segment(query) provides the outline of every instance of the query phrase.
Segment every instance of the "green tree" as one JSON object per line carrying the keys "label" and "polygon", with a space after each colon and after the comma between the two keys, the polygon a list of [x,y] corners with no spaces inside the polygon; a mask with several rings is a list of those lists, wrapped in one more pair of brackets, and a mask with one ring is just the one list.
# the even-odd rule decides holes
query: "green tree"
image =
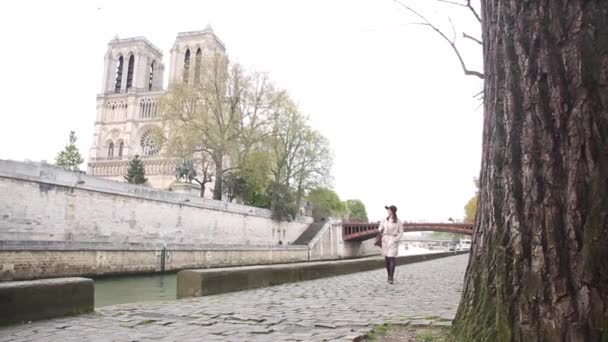
{"label": "green tree", "polygon": [[295,188],[296,203],[300,203],[306,192],[318,187],[328,187],[331,179],[330,172],[333,157],[330,152],[328,140],[319,132],[311,128],[307,118],[300,113],[295,105],[289,98],[283,97],[277,110],[271,120],[272,134],[267,141],[272,157],[271,171],[274,182]]}
{"label": "green tree", "polygon": [[464,221],[467,223],[473,223],[475,220],[478,196],[473,196],[465,206],[465,216]]}
{"label": "green tree", "polygon": [[124,178],[128,183],[133,184],[143,184],[148,180],[145,177],[145,171],[143,163],[140,159],[138,155],[135,155],[134,159],[132,159],[127,170],[127,174]]}
{"label": "green tree", "polygon": [[250,205],[258,207],[270,208],[270,197],[268,191],[271,181],[271,172],[270,170],[272,161],[269,153],[260,150],[258,151],[252,151],[242,159],[239,165],[238,172],[245,181],[246,186],[243,196],[243,200],[246,205]]}
{"label": "green tree", "polygon": [[294,192],[291,188],[284,184],[273,182],[269,185],[268,193],[270,198],[272,217],[276,220],[291,220],[296,217],[298,208],[296,204]]}
{"label": "green tree", "polygon": [[237,198],[243,198],[246,193],[247,187],[247,180],[237,171],[225,174],[223,178],[223,185],[224,197],[230,202]]}
{"label": "green tree", "polygon": [[474,178],[474,183],[477,189],[475,196],[473,196],[465,206],[464,208],[465,212],[465,216],[464,221],[467,223],[474,223],[476,214],[478,197],[479,197],[479,188],[480,184],[478,178]]}
{"label": "green tree", "polygon": [[[200,155],[201,155],[200,162],[200,167],[197,172],[198,176],[194,178],[194,181],[199,184],[200,188],[200,197],[204,197],[206,188],[206,184],[212,182],[211,172],[210,157],[209,159],[208,154],[201,150]],[[181,159],[186,159],[186,157],[182,157]]]}
{"label": "green tree", "polygon": [[335,191],[325,188],[318,188],[311,190],[307,197],[308,201],[312,204],[313,216],[315,219],[326,218],[337,215],[342,215],[345,211],[345,204],[340,199]]}
{"label": "green tree", "polygon": [[[266,128],[268,122],[267,118],[274,109],[276,92],[265,74],[249,72],[245,71],[240,65],[231,63],[225,55],[220,53],[213,53],[209,55],[205,53],[205,60],[196,72],[199,77],[192,82],[175,84],[170,88],[167,94],[161,101],[161,114],[164,127],[155,134],[170,155],[192,155],[198,152],[205,152],[210,158],[214,167],[213,199],[222,200],[223,188],[223,175],[237,167],[239,159],[250,151],[253,146],[260,143],[269,132]],[[232,164],[227,166],[227,160]]]}
{"label": "green tree", "polygon": [[71,131],[69,137],[69,142],[61,152],[59,152],[56,158],[56,165],[66,170],[71,171],[75,171],[79,170],[79,166],[83,163],[84,160],[75,144],[77,140],[76,136],[74,131]]}
{"label": "green tree", "polygon": [[297,155],[294,171],[294,179],[296,194],[296,202],[300,203],[306,192],[319,187],[331,187],[331,177],[330,172],[333,161],[329,146],[329,141],[319,132],[310,128],[304,132],[304,146]]}
{"label": "green tree", "polygon": [[214,199],[242,199],[246,204],[269,208],[274,211],[287,213],[276,216],[286,217],[299,206],[306,193],[316,187],[330,187],[332,159],[328,140],[309,125],[308,118],[301,114],[286,92],[276,89],[265,74],[246,71],[236,64],[231,64],[224,55],[213,54],[206,63],[201,63],[200,78],[193,82],[173,84],[161,102],[163,127],[156,130],[154,136],[168,157],[190,158],[200,153],[208,158],[212,167],[206,168],[212,176],[197,180],[204,191],[204,183],[213,178]]}
{"label": "green tree", "polygon": [[355,199],[350,200],[346,200],[345,204],[347,215],[347,220],[358,221],[366,221],[368,220],[365,206],[361,200]]}

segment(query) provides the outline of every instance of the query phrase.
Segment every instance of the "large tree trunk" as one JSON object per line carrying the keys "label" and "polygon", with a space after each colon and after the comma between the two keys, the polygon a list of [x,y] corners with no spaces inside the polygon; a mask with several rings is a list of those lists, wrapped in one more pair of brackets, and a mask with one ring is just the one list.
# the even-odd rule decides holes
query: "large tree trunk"
{"label": "large tree trunk", "polygon": [[204,198],[205,188],[206,183],[203,181],[202,183],[200,180],[196,179],[194,180],[200,185],[200,189],[199,196],[202,198]]}
{"label": "large tree trunk", "polygon": [[213,157],[215,168],[215,176],[213,194],[213,199],[218,200],[222,200],[223,187],[223,172],[224,174],[223,165],[223,154],[218,154]]}
{"label": "large tree trunk", "polygon": [[460,341],[608,341],[608,1],[560,0],[482,0],[485,86],[485,108],[480,197],[472,250],[466,276],[463,296],[454,324],[454,339]]}

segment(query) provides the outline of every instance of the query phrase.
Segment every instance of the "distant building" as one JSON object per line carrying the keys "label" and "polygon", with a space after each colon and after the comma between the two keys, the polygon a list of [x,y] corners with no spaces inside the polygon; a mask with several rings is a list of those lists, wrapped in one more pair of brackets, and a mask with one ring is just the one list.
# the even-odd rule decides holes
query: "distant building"
{"label": "distant building", "polygon": [[[122,181],[130,161],[135,155],[139,155],[143,161],[149,185],[156,188],[165,189],[169,188],[175,180],[174,171],[180,160],[160,156],[161,148],[155,146],[152,136],[152,129],[161,124],[159,117],[159,98],[166,93],[163,80],[165,67],[163,63],[163,52],[144,37],[135,37],[122,39],[117,38],[109,42],[105,59],[101,92],[97,97],[97,111],[94,129],[93,143],[89,153],[88,174],[109,179]],[[175,83],[193,81],[195,77],[195,71],[200,70],[201,56],[208,53],[226,53],[225,47],[210,27],[200,31],[179,33],[170,52],[169,73],[169,86]],[[212,190],[205,193],[211,196]],[[195,165],[199,162],[195,159]]]}

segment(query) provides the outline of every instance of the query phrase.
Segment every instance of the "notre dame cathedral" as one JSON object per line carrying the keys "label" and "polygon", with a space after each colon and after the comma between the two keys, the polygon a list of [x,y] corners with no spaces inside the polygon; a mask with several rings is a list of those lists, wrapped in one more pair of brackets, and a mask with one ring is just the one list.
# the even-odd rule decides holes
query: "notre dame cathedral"
{"label": "notre dame cathedral", "polygon": [[[156,126],[160,126],[158,99],[165,94],[163,75],[164,75],[163,52],[142,36],[133,38],[115,39],[109,42],[105,59],[101,93],[97,97],[97,111],[94,129],[93,143],[89,153],[88,174],[114,180],[123,181],[130,161],[137,154],[143,161],[149,185],[156,188],[168,189],[175,181],[174,170],[181,161],[160,155],[161,149],[154,144],[151,131]],[[169,73],[169,87],[176,82],[188,82],[188,79],[194,77],[193,70],[199,69],[203,51],[225,54],[225,46],[208,26],[205,30],[179,33],[170,52]],[[211,195],[212,190],[205,193]]]}

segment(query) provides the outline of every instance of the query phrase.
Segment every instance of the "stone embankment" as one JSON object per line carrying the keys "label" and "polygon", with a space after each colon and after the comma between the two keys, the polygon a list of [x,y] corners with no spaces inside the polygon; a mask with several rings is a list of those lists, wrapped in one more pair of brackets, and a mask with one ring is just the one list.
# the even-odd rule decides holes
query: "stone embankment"
{"label": "stone embankment", "polygon": [[0,341],[36,341],[55,342],[88,341],[92,342],[121,341],[236,341],[352,341],[369,332],[375,325],[385,323],[401,324],[426,322],[430,317],[443,322],[453,320],[461,294],[468,255],[457,256],[398,266],[395,275],[396,285],[387,285],[385,270],[377,270],[237,292],[172,301],[128,304],[101,308],[93,314],[35,322],[31,324],[0,328]]}

